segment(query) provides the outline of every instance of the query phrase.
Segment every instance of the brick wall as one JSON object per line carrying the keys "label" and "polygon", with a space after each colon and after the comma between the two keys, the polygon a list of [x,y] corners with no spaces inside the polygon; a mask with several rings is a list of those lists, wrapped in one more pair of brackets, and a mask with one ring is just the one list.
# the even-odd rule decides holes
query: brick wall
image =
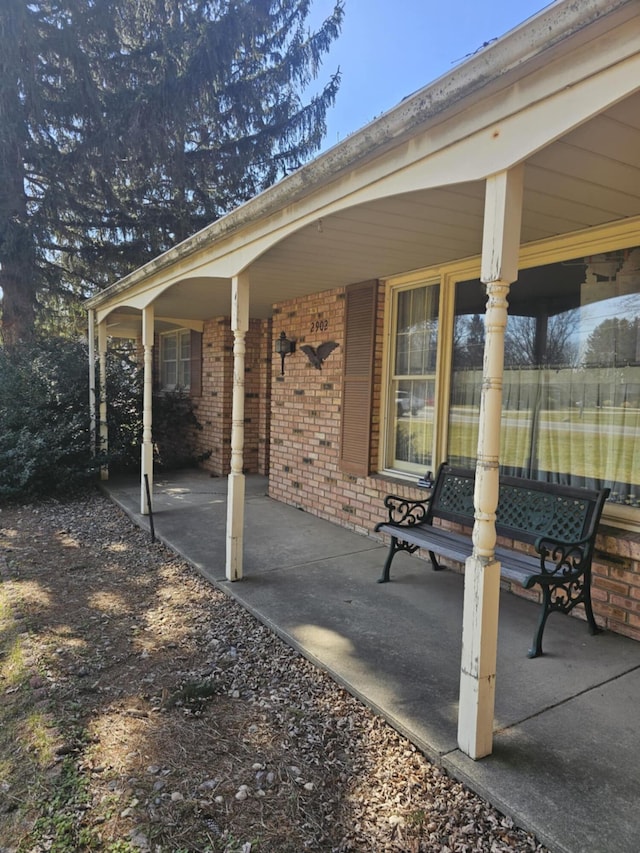
{"label": "brick wall", "polygon": [[[331,290],[273,308],[273,336],[274,340],[284,331],[287,337],[296,341],[296,351],[284,359],[285,374],[281,376],[281,358],[274,356],[272,366],[271,405],[271,441],[269,471],[269,494],[276,499],[307,509],[317,515],[344,523],[348,514],[337,509],[336,499],[341,479],[338,468],[341,380],[343,359],[344,305],[344,290]],[[304,344],[315,346],[330,339],[340,345],[330,354],[320,370],[313,367],[301,349]]]}
{"label": "brick wall", "polygon": [[596,541],[596,551],[593,567],[593,581],[592,602],[598,623],[615,631],[640,641],[640,534],[619,531],[602,525]]}
{"label": "brick wall", "polygon": [[200,398],[193,398],[197,418],[203,429],[198,433],[198,451],[211,453],[203,467],[216,477],[228,473],[230,461],[230,444],[233,362],[233,339],[228,318],[220,317],[208,321],[204,324],[202,347],[202,394]]}
{"label": "brick wall", "polygon": [[[296,340],[296,353],[285,358],[285,375],[280,377],[280,359],[274,356],[272,368],[272,403],[269,493],[273,498],[298,507],[360,533],[370,534],[375,524],[383,518],[382,499],[391,490],[406,497],[424,495],[412,486],[376,474],[366,477],[357,477],[340,471],[340,420],[344,327],[344,290],[336,289],[275,306],[273,322],[273,338],[285,331],[288,338]],[[378,464],[384,309],[384,292],[382,286],[379,291],[374,379],[374,409],[371,449],[371,467],[374,472]],[[305,344],[316,345],[329,339],[341,345],[325,361],[321,370],[314,369],[299,348]]]}
{"label": "brick wall", "polygon": [[246,473],[264,473],[264,437],[267,426],[265,420],[267,387],[265,382],[269,360],[266,354],[270,350],[268,337],[265,337],[264,324],[258,320],[252,320],[246,337],[245,376],[244,458],[243,467]]}
{"label": "brick wall", "polygon": [[[202,430],[197,433],[198,452],[211,452],[209,457],[202,466],[214,476],[226,476],[230,471],[233,386],[233,335],[228,317],[219,317],[206,322],[203,329],[202,370],[202,396],[194,399],[194,409]],[[267,432],[265,424],[268,404],[267,388],[269,336],[268,329],[262,321],[252,320],[246,336],[245,377],[245,425],[244,470],[248,473],[266,473],[264,443]]]}

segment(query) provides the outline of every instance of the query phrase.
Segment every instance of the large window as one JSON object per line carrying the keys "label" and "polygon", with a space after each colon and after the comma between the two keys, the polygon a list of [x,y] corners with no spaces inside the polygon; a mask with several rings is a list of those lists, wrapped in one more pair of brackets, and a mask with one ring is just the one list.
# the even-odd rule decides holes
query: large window
{"label": "large window", "polygon": [[191,385],[191,331],[186,329],[160,335],[160,369],[161,387],[165,390],[188,390]]}
{"label": "large window", "polygon": [[434,431],[433,427],[440,288],[438,284],[430,284],[396,291],[394,297],[394,348],[389,409],[389,424],[387,443],[387,456],[389,467],[402,472],[423,472],[433,465]]}
{"label": "large window", "polygon": [[[506,335],[501,428],[501,462],[503,473],[591,487],[609,486],[612,517],[635,525],[640,503],[640,253],[640,247],[609,251],[521,269],[517,281],[511,285]],[[473,467],[476,463],[485,335],[486,289],[477,278],[469,278],[470,265],[465,276],[450,269],[438,283],[401,279],[390,290],[391,320],[383,469],[416,478],[443,461]]]}
{"label": "large window", "polygon": [[[640,247],[606,253],[523,270],[511,288],[506,336],[501,437],[501,461],[505,472],[549,481],[556,480],[577,485],[610,486],[611,502],[640,508],[640,280]],[[449,421],[448,456],[452,463],[475,464],[484,341],[485,290],[478,280],[456,283]]]}

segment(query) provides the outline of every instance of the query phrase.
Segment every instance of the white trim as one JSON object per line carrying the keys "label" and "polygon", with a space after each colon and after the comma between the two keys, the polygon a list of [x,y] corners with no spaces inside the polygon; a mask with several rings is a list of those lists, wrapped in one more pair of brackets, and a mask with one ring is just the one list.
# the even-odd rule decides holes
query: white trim
{"label": "white trim", "polygon": [[[98,325],[98,346],[99,368],[99,387],[100,391],[99,414],[99,436],[100,452],[106,454],[108,450],[107,397],[107,382],[106,378],[107,362],[107,349],[108,343],[106,323],[101,321]],[[100,470],[100,475],[102,480],[108,480],[109,474],[108,466],[103,464]]]}
{"label": "white trim", "polygon": [[231,443],[231,469],[228,480],[226,547],[226,578],[231,581],[241,580],[243,573],[243,539],[245,488],[245,477],[243,473],[244,449],[245,373],[246,335],[249,328],[249,279],[246,274],[232,278],[232,308],[231,327],[234,334],[234,360]]}
{"label": "white trim", "polygon": [[97,427],[96,396],[96,380],[95,369],[96,365],[95,354],[96,347],[95,332],[95,312],[89,309],[88,316],[88,333],[89,389],[90,436],[91,448],[90,447],[91,456],[95,458],[96,452]]}
{"label": "white trim", "polygon": [[[152,434],[153,420],[152,416],[153,408],[153,357],[154,335],[154,313],[153,304],[144,309],[143,313],[142,342],[144,353],[143,382],[143,431],[141,453],[140,511],[143,516],[151,513],[153,508],[153,447]],[[147,500],[147,486],[148,484],[149,504]]]}
{"label": "white trim", "polygon": [[[188,392],[191,387],[191,355],[187,358],[181,358],[182,348],[182,339],[185,335],[189,337],[189,347],[190,349],[191,331],[190,327],[183,326],[183,327],[159,333],[159,357],[160,391],[181,391]],[[169,338],[175,338],[176,354],[175,362],[176,380],[173,384],[166,382],[166,365],[168,361],[165,357],[165,351],[166,343]],[[180,383],[181,366],[183,370],[185,364],[188,364],[189,376],[189,382]],[[143,314],[150,309],[153,310],[153,302],[151,305],[144,309]]]}
{"label": "white trim", "polygon": [[523,170],[519,168],[487,180],[481,269],[487,288],[486,326],[474,498],[473,553],[465,563],[463,622],[458,731],[458,743],[462,751],[475,760],[492,753],[497,657],[500,565],[495,558],[496,529],[495,525],[499,491],[500,425],[505,332],[507,323],[507,298],[510,281],[516,277],[523,189]]}

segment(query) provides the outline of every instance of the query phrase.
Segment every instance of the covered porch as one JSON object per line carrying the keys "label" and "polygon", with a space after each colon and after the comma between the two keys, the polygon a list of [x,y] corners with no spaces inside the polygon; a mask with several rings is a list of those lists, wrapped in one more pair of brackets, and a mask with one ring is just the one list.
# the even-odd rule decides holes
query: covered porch
{"label": "covered porch", "polygon": [[[368,511],[392,478],[408,493],[414,488],[418,462],[392,452],[405,429],[400,416],[396,437],[390,427],[399,383],[412,381],[413,367],[403,372],[393,354],[393,323],[402,289],[439,293],[439,310],[406,323],[407,335],[441,324],[436,345],[421,349],[420,382],[434,392],[433,409],[420,414],[429,446],[419,464],[432,467],[451,456],[450,395],[456,386],[454,320],[457,286],[477,279],[483,286],[481,308],[486,335],[482,349],[478,435],[469,454],[477,465],[475,551],[467,567],[464,620],[445,616],[452,632],[446,651],[458,660],[451,672],[457,687],[444,705],[453,717],[459,708],[458,743],[474,759],[491,753],[494,727],[495,652],[498,621],[499,568],[494,553],[499,466],[506,460],[500,439],[508,301],[518,299],[520,270],[602,256],[640,246],[640,72],[640,21],[636,4],[623,0],[595,0],[585,6],[562,0],[413,96],[316,160],[89,301],[90,344],[97,337],[100,384],[104,386],[108,337],[122,335],[136,339],[144,361],[144,426],[136,512],[146,514],[145,482],[157,509],[161,490],[154,484],[152,394],[159,337],[171,330],[204,335],[203,373],[213,375],[212,359],[232,352],[225,431],[218,443],[230,449],[224,497],[223,570],[227,580],[251,579],[250,547],[243,534],[255,526],[247,493],[247,401],[259,399],[265,427],[259,435],[270,472],[269,493],[289,505],[281,511],[327,513],[345,528],[371,530]],[[308,370],[302,359],[289,358],[286,378],[272,361],[273,339],[280,332],[318,346],[327,336],[340,345],[322,373]],[[372,284],[366,298],[368,328],[355,325],[344,306],[361,283]],[[638,507],[622,504],[610,510],[620,530],[637,532]],[[306,577],[290,576],[281,605],[310,590]],[[103,392],[93,421],[107,449],[107,401]],[[345,425],[348,406],[371,427],[363,440]],[[629,592],[623,615],[627,632],[638,632],[636,602]],[[303,560],[308,573],[323,562],[323,551],[317,548]],[[297,524],[267,546],[277,555]],[[626,554],[612,570],[636,577]],[[368,364],[360,377],[347,362],[353,354]],[[262,385],[249,389],[247,376],[257,374],[262,364]],[[205,337],[224,324],[229,333],[224,340]],[[212,379],[200,411],[218,394]],[[429,622],[427,611],[415,610],[416,625]],[[607,577],[608,589],[618,594],[621,581]],[[344,532],[332,526],[325,540],[339,539]],[[532,692],[513,686],[505,694],[528,696]],[[345,460],[344,451],[356,449],[363,458]],[[629,292],[637,300],[637,269]],[[315,601],[333,615],[322,593]],[[410,654],[422,655],[420,642]]]}
{"label": "covered porch", "polygon": [[[557,852],[610,851],[636,853],[640,824],[637,812],[638,771],[640,750],[636,721],[640,682],[640,644],[609,632],[591,637],[582,620],[551,616],[545,637],[546,656],[530,661],[526,654],[537,606],[505,592],[501,593],[493,754],[478,763],[457,748],[457,725],[464,577],[451,571],[433,573],[425,561],[399,554],[393,583],[381,586],[376,583],[387,547],[373,538],[359,535],[268,497],[266,477],[247,476],[244,583],[231,583],[224,578],[227,478],[212,478],[200,470],[156,477],[154,523],[156,536],[293,646],[388,721],[431,758]],[[138,481],[113,479],[104,485],[110,495],[140,526],[149,528],[149,517],[140,514]]]}

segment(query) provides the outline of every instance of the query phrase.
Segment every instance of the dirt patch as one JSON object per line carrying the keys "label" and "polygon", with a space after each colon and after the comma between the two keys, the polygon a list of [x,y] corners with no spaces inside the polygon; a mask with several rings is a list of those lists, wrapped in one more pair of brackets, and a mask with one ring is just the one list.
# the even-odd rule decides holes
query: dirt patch
{"label": "dirt patch", "polygon": [[0,512],[0,782],[0,852],[102,851],[106,853],[204,851],[280,853],[363,851],[539,851],[543,846],[429,762],[413,746],[162,545],[154,543],[102,494],[91,492],[74,501],[2,508]]}

